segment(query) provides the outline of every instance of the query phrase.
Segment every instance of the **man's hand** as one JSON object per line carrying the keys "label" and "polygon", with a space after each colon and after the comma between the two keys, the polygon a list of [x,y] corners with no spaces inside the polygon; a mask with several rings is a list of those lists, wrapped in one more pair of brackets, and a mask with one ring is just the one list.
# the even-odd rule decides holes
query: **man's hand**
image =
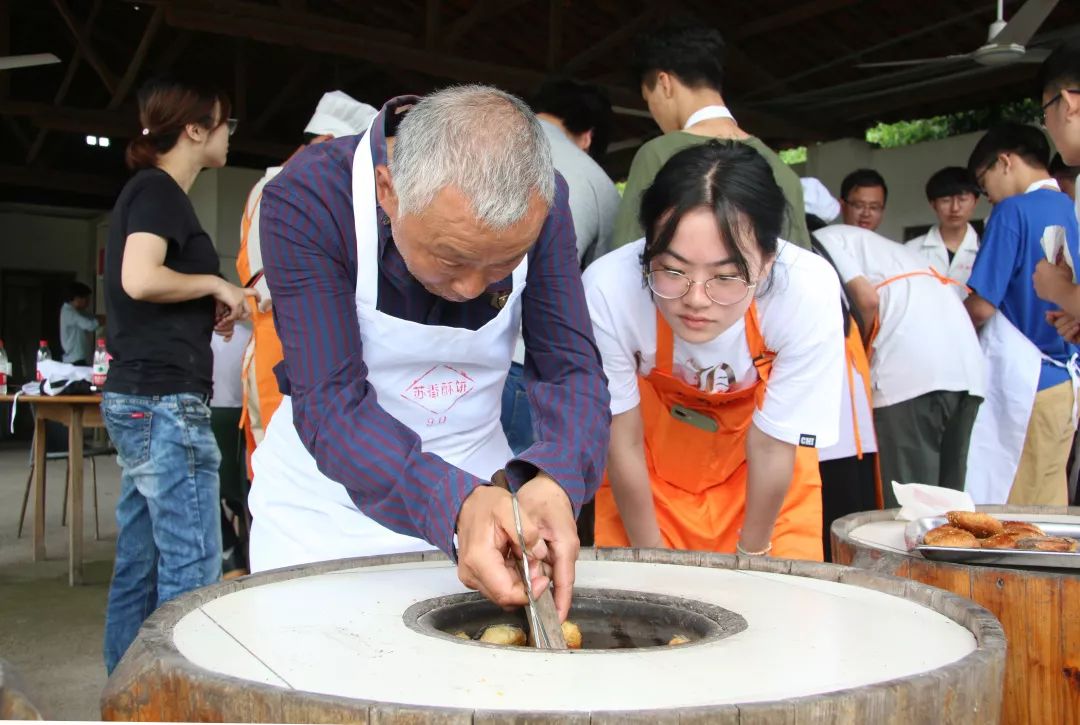
{"label": "man's hand", "polygon": [[1048,323],[1054,325],[1059,335],[1069,343],[1080,344],[1080,322],[1076,318],[1061,310],[1053,310],[1046,313],[1046,319]]}
{"label": "man's hand", "polygon": [[555,589],[554,598],[561,621],[565,620],[569,612],[575,575],[575,567],[580,547],[572,505],[563,488],[552,478],[542,472],[518,489],[517,495],[523,518],[527,518],[538,527],[539,537],[546,545],[544,554],[530,548],[530,554],[543,561],[552,570]]}
{"label": "man's hand", "polygon": [[[496,604],[507,609],[527,604],[528,600],[522,581],[520,563],[520,548],[515,525],[511,495],[507,490],[493,486],[479,486],[463,502],[458,519],[458,577],[466,587],[478,590],[487,598]],[[520,512],[524,536],[529,556],[531,585],[535,596],[540,594],[551,582],[543,562],[549,558],[549,550],[532,516],[528,513],[519,497]]]}
{"label": "man's hand", "polygon": [[1033,275],[1033,279],[1035,290],[1039,298],[1060,305],[1063,298],[1067,296],[1073,284],[1073,271],[1062,258],[1056,265],[1044,260],[1040,260]]}

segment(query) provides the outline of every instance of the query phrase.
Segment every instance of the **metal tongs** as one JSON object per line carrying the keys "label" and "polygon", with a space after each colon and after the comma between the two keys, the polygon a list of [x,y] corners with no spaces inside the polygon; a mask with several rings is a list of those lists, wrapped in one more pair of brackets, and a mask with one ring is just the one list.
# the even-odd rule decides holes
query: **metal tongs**
{"label": "metal tongs", "polygon": [[515,494],[511,494],[516,531],[522,554],[521,562],[523,583],[529,600],[526,609],[527,618],[531,636],[530,640],[533,647],[540,649],[567,650],[567,647],[550,588],[545,589],[538,598],[534,598],[532,591],[528,555],[526,548],[518,501]]}

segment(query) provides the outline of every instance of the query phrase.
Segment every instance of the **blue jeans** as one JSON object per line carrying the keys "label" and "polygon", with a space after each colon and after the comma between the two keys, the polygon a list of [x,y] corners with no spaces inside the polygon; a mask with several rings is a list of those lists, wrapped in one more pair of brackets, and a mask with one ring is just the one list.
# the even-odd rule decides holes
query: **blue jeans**
{"label": "blue jeans", "polygon": [[108,598],[104,645],[105,664],[110,674],[135,638],[144,620],[161,604],[187,592],[218,581],[221,576],[221,544],[219,479],[220,453],[211,428],[210,410],[203,395],[138,396],[104,393],[102,405],[103,418],[110,437],[117,450],[122,473],[121,490],[116,509],[118,532],[114,570]]}
{"label": "blue jeans", "polygon": [[511,449],[515,455],[519,454],[535,442],[535,435],[533,430],[531,414],[523,376],[523,366],[517,363],[512,363],[504,387],[502,398],[501,423]]}

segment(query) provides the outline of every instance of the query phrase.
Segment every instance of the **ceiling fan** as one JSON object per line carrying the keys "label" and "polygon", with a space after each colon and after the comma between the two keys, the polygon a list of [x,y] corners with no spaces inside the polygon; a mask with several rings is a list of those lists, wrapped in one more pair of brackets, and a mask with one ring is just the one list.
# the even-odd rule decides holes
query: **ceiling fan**
{"label": "ceiling fan", "polygon": [[1007,23],[1003,18],[1004,0],[997,0],[997,18],[989,27],[988,42],[971,52],[940,57],[883,62],[859,63],[857,67],[866,68],[897,67],[952,63],[968,60],[983,66],[1002,66],[1018,63],[1041,63],[1049,54],[1049,49],[1029,49],[1025,47],[1057,4],[1059,0],[1027,0]]}
{"label": "ceiling fan", "polygon": [[28,67],[60,63],[60,59],[56,55],[49,53],[7,56],[0,56],[0,71]]}

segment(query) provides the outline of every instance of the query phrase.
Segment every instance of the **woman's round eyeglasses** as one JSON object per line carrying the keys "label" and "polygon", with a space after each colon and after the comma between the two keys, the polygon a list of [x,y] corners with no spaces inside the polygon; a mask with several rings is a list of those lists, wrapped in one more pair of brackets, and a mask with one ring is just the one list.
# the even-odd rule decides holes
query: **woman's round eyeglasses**
{"label": "woman's round eyeglasses", "polygon": [[739,277],[731,276],[716,276],[701,282],[694,281],[684,273],[673,270],[648,270],[645,275],[650,290],[659,297],[666,299],[677,299],[686,295],[695,284],[702,284],[709,299],[716,304],[727,306],[737,304],[745,299],[756,286]]}

